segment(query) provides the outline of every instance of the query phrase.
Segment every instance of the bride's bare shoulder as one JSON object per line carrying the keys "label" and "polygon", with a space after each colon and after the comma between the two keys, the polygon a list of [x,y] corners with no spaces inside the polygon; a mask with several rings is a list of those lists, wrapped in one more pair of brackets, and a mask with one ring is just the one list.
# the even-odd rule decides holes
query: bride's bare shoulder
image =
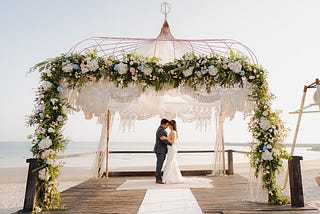
{"label": "bride's bare shoulder", "polygon": [[174,130],[173,130],[169,133],[172,135],[176,135],[176,131]]}
{"label": "bride's bare shoulder", "polygon": [[174,137],[177,137],[177,132],[176,131],[172,131],[171,133],[170,131],[170,135]]}

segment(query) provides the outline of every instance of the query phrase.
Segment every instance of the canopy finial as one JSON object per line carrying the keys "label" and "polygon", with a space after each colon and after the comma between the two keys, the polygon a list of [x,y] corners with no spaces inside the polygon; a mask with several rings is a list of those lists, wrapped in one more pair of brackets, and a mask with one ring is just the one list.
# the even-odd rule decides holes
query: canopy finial
{"label": "canopy finial", "polygon": [[164,2],[161,4],[161,8],[160,11],[163,15],[164,14],[165,21],[167,20],[167,16],[170,12],[171,8],[171,6],[168,2]]}
{"label": "canopy finial", "polygon": [[170,12],[171,8],[170,4],[167,2],[163,2],[161,5],[161,10],[160,10],[162,14],[164,14],[165,19],[164,20],[163,27],[162,25],[161,31],[158,37],[157,36],[157,40],[174,40],[174,38],[171,33],[169,25],[167,21],[167,16]]}

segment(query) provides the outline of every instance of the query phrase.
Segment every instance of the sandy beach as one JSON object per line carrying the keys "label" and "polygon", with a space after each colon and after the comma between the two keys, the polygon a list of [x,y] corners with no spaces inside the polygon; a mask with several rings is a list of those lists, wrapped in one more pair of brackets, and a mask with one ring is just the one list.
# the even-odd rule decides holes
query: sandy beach
{"label": "sandy beach", "polygon": [[[13,168],[0,168],[0,175],[1,173],[0,182],[0,214],[6,214],[15,212],[23,208],[24,199],[26,184],[28,168],[26,167],[15,167]],[[59,186],[59,190],[63,191],[84,181],[91,177],[91,168],[69,167],[64,167],[61,171],[60,181]]]}
{"label": "sandy beach", "polygon": [[[0,168],[0,214],[12,213],[22,209],[24,200],[27,172],[28,171],[27,167],[17,167],[15,168]],[[315,177],[320,176],[320,171],[319,160],[311,160],[303,161],[302,159],[301,164],[303,183],[303,187],[305,204],[308,204],[320,208],[320,188],[317,183]],[[61,172],[59,190],[63,191],[84,181],[91,177],[91,168],[71,167],[64,167]],[[249,179],[249,171],[248,163],[235,163],[234,168],[235,173],[245,177]],[[181,166],[181,170],[190,169],[210,169],[210,166]],[[278,179],[278,183],[281,187],[284,182],[285,173],[281,173]],[[127,170],[152,170],[152,167],[143,168],[138,167],[134,168],[127,168]],[[286,195],[290,196],[289,187],[285,191]]]}

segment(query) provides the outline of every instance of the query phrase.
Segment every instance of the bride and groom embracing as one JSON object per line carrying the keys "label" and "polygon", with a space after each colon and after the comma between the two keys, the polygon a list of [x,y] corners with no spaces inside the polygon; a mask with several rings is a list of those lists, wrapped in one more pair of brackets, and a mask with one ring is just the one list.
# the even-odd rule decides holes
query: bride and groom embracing
{"label": "bride and groom embracing", "polygon": [[[183,177],[179,168],[177,160],[177,151],[176,144],[178,137],[177,125],[175,120],[162,119],[159,127],[156,132],[156,141],[154,147],[154,151],[156,155],[156,170],[155,175],[157,184],[182,183],[207,183],[212,181],[210,179],[192,178],[187,178]],[[163,177],[161,172],[167,153],[168,157],[166,163],[163,169]],[[170,129],[169,136],[166,130],[169,126]]]}

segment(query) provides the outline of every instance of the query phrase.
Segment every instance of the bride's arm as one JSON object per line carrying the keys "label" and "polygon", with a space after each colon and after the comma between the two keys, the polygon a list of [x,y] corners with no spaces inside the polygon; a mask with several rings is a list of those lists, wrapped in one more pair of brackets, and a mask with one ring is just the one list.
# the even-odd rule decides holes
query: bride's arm
{"label": "bride's arm", "polygon": [[167,140],[169,143],[174,144],[175,144],[176,134],[176,132],[171,132],[168,137],[163,136],[162,135],[161,140]]}

